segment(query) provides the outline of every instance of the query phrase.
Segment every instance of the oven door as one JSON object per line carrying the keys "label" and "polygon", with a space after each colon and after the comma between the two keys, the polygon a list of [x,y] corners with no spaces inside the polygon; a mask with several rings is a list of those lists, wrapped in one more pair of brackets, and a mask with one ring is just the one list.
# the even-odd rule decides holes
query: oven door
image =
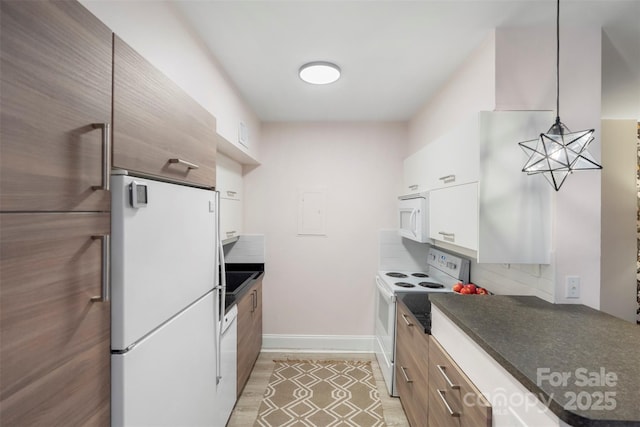
{"label": "oven door", "polygon": [[375,320],[375,334],[376,340],[375,347],[375,353],[382,373],[390,395],[394,395],[393,384],[395,332],[396,297],[380,277],[376,277]]}

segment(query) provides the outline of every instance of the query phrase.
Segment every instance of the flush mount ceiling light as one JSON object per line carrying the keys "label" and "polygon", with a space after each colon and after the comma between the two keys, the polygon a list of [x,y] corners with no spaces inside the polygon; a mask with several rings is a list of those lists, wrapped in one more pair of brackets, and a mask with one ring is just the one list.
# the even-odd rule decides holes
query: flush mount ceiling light
{"label": "flush mount ceiling light", "polygon": [[302,65],[299,70],[299,75],[302,80],[308,83],[313,84],[320,85],[332,83],[339,79],[341,72],[339,67],[331,62],[320,61],[316,61]]}
{"label": "flush mount ceiling light", "polygon": [[530,175],[542,173],[557,192],[569,174],[576,170],[601,169],[603,168],[596,162],[587,150],[588,145],[594,140],[594,129],[572,132],[560,121],[559,112],[559,26],[560,0],[557,0],[556,43],[557,52],[556,57],[556,77],[557,89],[556,110],[557,114],[555,122],[546,133],[541,133],[538,139],[518,143],[525,153],[530,156],[522,170]]}

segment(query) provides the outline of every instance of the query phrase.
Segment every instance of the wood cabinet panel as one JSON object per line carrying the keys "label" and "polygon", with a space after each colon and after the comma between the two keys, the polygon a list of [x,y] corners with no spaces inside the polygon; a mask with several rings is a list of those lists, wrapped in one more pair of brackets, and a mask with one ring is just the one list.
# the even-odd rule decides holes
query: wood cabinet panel
{"label": "wood cabinet panel", "polygon": [[239,397],[249,377],[262,347],[262,278],[259,278],[238,302],[238,344],[237,353],[238,357],[237,370],[237,394]]}
{"label": "wood cabinet panel", "polygon": [[102,425],[108,425],[110,412],[110,306],[108,302],[93,302],[92,297],[101,295],[102,282],[102,244],[91,236],[110,233],[109,213],[0,213],[0,273],[2,280],[0,291],[0,329],[2,336],[0,348],[0,401],[3,425],[80,425],[91,419]]}
{"label": "wood cabinet panel", "polygon": [[429,388],[430,410],[429,419],[431,424],[439,426],[483,427],[490,427],[492,423],[492,410],[491,405],[440,345],[435,338],[431,337],[429,356],[429,366],[430,384]]}
{"label": "wood cabinet panel", "polygon": [[396,350],[396,384],[400,398],[408,419],[412,427],[426,427],[428,418],[428,401],[427,397],[429,380],[428,363],[429,345],[428,338],[423,329],[415,320],[406,306],[401,301],[397,307]]}
{"label": "wood cabinet panel", "polygon": [[0,6],[1,26],[0,41],[0,211],[109,211],[110,195],[108,191],[91,189],[102,184],[102,141],[101,130],[92,128],[92,123],[108,123],[111,119],[112,32],[77,2],[63,1],[1,1]]}
{"label": "wood cabinet panel", "polygon": [[[174,83],[118,37],[114,36],[113,95],[113,166],[153,176],[161,177],[207,187],[215,187],[216,179],[215,161],[216,151],[216,119]],[[179,159],[187,163],[172,163],[170,159]],[[198,167],[193,168],[189,163]]]}

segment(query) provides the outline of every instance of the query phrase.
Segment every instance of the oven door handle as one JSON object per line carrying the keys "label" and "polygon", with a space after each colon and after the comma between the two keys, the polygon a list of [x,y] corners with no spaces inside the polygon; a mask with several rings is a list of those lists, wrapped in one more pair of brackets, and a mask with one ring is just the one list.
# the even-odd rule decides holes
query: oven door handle
{"label": "oven door handle", "polygon": [[384,297],[386,301],[390,303],[394,303],[396,299],[394,293],[389,290],[388,290],[386,285],[377,277],[376,278],[376,282],[377,288],[380,294]]}

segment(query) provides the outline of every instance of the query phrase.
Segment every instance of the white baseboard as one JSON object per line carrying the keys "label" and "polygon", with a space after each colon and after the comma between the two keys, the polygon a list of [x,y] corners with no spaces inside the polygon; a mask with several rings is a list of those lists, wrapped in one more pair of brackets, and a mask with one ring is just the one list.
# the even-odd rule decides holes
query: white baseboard
{"label": "white baseboard", "polygon": [[298,335],[276,334],[263,334],[263,340],[262,351],[318,352],[345,352],[374,353],[375,336],[326,335]]}

